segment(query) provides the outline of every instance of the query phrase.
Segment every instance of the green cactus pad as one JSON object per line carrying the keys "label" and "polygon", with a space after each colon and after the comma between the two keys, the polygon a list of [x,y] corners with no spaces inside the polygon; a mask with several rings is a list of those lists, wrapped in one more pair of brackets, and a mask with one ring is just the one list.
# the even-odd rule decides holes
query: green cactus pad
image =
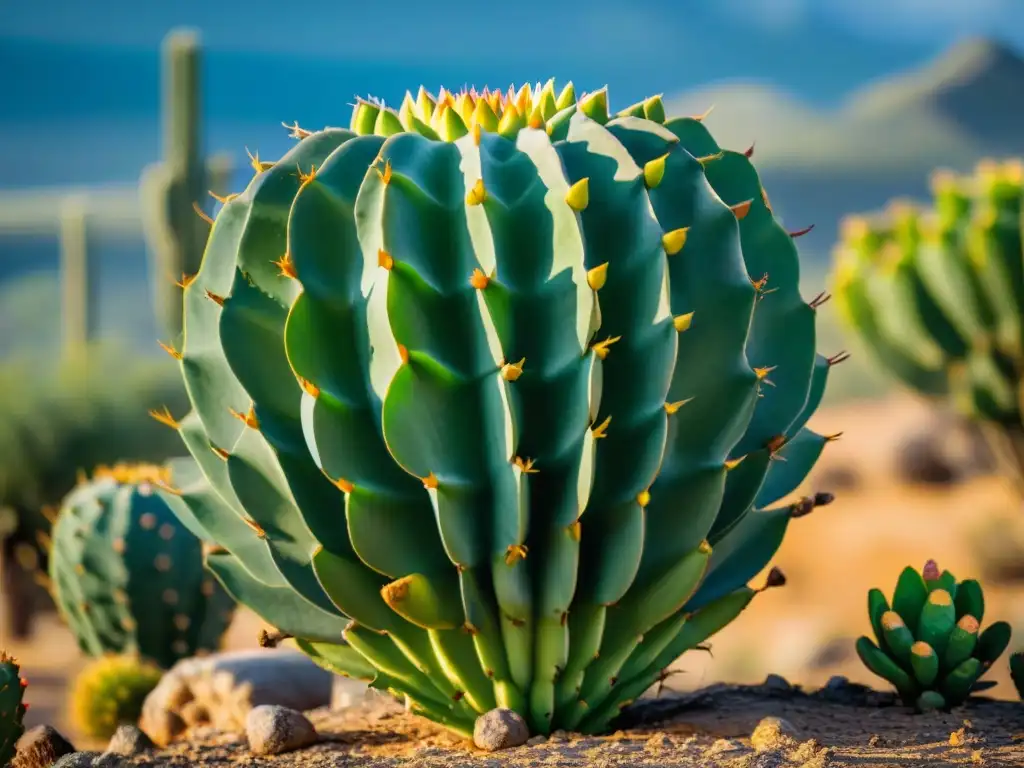
{"label": "green cactus pad", "polygon": [[20,677],[20,668],[16,660],[0,650],[0,766],[6,766],[14,757],[16,743],[24,732],[23,718],[28,706],[23,700],[27,682]]}
{"label": "green cactus pad", "polygon": [[83,651],[89,655],[135,654],[164,668],[199,651],[216,650],[233,614],[234,602],[203,568],[202,544],[179,520],[158,492],[170,477],[167,468],[150,465],[117,465],[97,470],[66,497],[54,525],[49,570],[55,601]]}
{"label": "green cactus pad", "polygon": [[983,612],[984,602],[980,584],[975,580],[958,581],[948,570],[940,573],[934,561],[928,561],[920,573],[910,566],[901,572],[895,592],[892,611],[886,609],[886,600],[880,590],[872,589],[868,596],[869,617],[878,645],[863,636],[855,644],[858,655],[868,669],[892,684],[905,704],[923,711],[934,709],[948,710],[963,703],[972,692],[981,690],[994,683],[978,681],[1010,643],[1010,626],[1005,622],[995,622],[979,635],[980,616]]}
{"label": "green cactus pad", "polygon": [[927,396],[947,399],[962,415],[980,422],[1005,473],[1024,494],[1024,427],[1020,402],[1024,289],[1024,250],[1022,246],[1024,202],[1024,164],[1017,160],[1002,162],[982,161],[973,175],[962,177],[943,171],[932,178],[933,204],[927,208],[896,200],[878,215],[851,218],[845,222],[835,258],[834,289],[841,314],[882,367],[909,388]]}
{"label": "green cactus pad", "polygon": [[322,664],[405,698],[412,709],[466,734],[476,715],[497,705],[517,709],[538,734],[565,727],[600,732],[674,661],[737,617],[758,591],[746,585],[771,562],[790,521],[831,500],[827,493],[779,504],[801,485],[829,439],[806,428],[835,362],[815,350],[815,306],[801,299],[796,245],[773,216],[748,154],[721,150],[698,118],[668,118],[657,96],[611,116],[605,90],[582,96],[553,82],[512,92],[410,93],[397,111],[370,99],[357,102],[348,129],[292,130],[299,143],[275,164],[254,159],[255,178],[216,215],[201,269],[184,289],[184,338],[176,350],[194,410],[176,423],[194,463],[175,463],[165,499],[191,530],[219,547],[206,560],[228,591]]}

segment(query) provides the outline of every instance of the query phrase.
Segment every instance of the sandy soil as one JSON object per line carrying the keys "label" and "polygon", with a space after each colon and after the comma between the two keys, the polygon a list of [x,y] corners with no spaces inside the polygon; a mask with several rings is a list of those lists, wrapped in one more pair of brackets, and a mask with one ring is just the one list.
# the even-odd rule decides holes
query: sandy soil
{"label": "sandy soil", "polygon": [[[829,444],[819,466],[802,491],[835,490],[837,502],[795,522],[775,561],[789,577],[787,586],[761,595],[740,619],[714,638],[712,654],[690,654],[677,664],[680,673],[670,680],[677,690],[690,691],[721,681],[742,684],[760,683],[771,672],[811,689],[823,685],[831,675],[842,674],[854,681],[881,687],[884,683],[865,670],[853,652],[853,639],[869,631],[865,605],[867,590],[875,585],[890,593],[900,570],[909,563],[919,567],[930,557],[962,579],[977,574],[979,554],[969,546],[969,532],[986,517],[1019,510],[1019,503],[996,477],[984,477],[945,487],[908,486],[893,475],[893,457],[901,440],[928,422],[927,412],[914,400],[899,398],[879,402],[851,404],[819,411],[812,425],[824,432],[845,432],[839,441]],[[67,631],[51,616],[44,617],[32,642],[5,644],[20,659],[31,682],[29,724],[48,722],[74,737],[64,713],[66,684],[82,662]],[[1020,629],[1012,647],[1024,647],[1024,590],[991,585],[986,588],[986,624],[1002,617]],[[249,613],[240,614],[228,636],[229,648],[253,647],[260,622]],[[1016,699],[1003,657],[987,676],[1000,684],[986,694],[995,698]],[[860,480],[855,488],[835,489],[818,482],[836,469],[854,470]],[[0,627],[0,648],[5,645]]]}

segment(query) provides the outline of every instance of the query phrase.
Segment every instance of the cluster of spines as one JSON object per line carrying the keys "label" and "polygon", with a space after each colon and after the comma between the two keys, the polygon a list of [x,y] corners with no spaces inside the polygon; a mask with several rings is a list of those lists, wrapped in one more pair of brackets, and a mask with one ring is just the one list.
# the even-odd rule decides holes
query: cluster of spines
{"label": "cluster of spines", "polygon": [[6,766],[14,757],[16,743],[24,732],[23,719],[29,705],[24,702],[24,692],[28,684],[20,675],[21,670],[16,660],[5,652],[0,651],[0,766]]}
{"label": "cluster of spines", "polygon": [[908,566],[899,577],[891,605],[880,590],[872,589],[868,596],[868,610],[877,645],[866,636],[859,638],[855,647],[861,659],[871,671],[893,684],[905,704],[921,710],[947,710],[964,702],[978,686],[978,680],[1008,646],[1011,627],[1005,622],[995,622],[982,633],[979,628],[985,611],[981,585],[973,578],[959,583],[949,571],[940,572],[934,560],[928,560],[921,573]]}

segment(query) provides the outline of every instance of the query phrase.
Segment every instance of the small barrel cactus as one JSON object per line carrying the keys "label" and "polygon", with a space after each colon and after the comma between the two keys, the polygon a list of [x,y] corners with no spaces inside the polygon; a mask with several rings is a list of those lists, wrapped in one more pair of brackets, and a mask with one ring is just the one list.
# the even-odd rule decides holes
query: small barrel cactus
{"label": "small barrel cactus", "polygon": [[1024,494],[1024,426],[1019,396],[1024,368],[1024,252],[1022,245],[1024,162],[981,162],[973,176],[962,178],[945,171],[933,175],[934,203],[930,209],[897,200],[878,216],[847,218],[836,253],[835,294],[843,318],[863,341],[876,360],[904,385],[925,396],[949,400],[960,413],[980,423],[1006,473]]}
{"label": "small barrel cactus", "polygon": [[94,739],[109,739],[120,725],[125,724],[135,725],[141,715],[144,700],[160,681],[163,671],[155,665],[133,656],[108,655],[99,658],[87,665],[75,679],[70,695],[71,718],[78,731]]}
{"label": "small barrel cactus", "polygon": [[873,672],[893,684],[904,703],[922,711],[936,709],[947,710],[964,702],[971,693],[990,686],[977,682],[1007,647],[1012,632],[1008,623],[1000,621],[979,632],[985,609],[981,585],[973,578],[960,582],[948,571],[940,572],[936,562],[929,560],[921,573],[909,566],[899,576],[891,605],[879,589],[871,589],[868,595],[868,610],[877,645],[865,636],[858,639],[856,649],[863,663]]}
{"label": "small barrel cactus", "polygon": [[23,701],[27,681],[20,677],[20,668],[16,660],[5,652],[0,651],[0,767],[7,766],[14,757],[16,743],[24,732],[23,718],[29,706]]}
{"label": "small barrel cactus", "polygon": [[180,659],[204,650],[216,650],[233,614],[234,602],[203,568],[202,543],[178,520],[156,490],[168,477],[168,469],[156,465],[121,465],[97,470],[90,481],[83,477],[81,484],[66,497],[54,525],[49,563],[50,578],[56,603],[83,651],[89,655],[133,653],[166,668]]}
{"label": "small barrel cactus", "polygon": [[667,119],[657,96],[610,116],[604,89],[580,98],[550,83],[508,92],[409,94],[399,110],[360,100],[348,129],[292,130],[299,143],[275,164],[253,158],[256,175],[243,193],[222,201],[198,275],[184,282],[184,338],[166,349],[180,362],[194,410],[175,423],[195,462],[175,462],[168,504],[215,545],[207,563],[232,594],[327,667],[397,694],[414,710],[468,736],[478,715],[499,705],[520,712],[534,732],[604,730],[624,706],[658,681],[669,665],[734,619],[758,591],[747,584],[771,562],[790,521],[831,500],[828,493],[780,504],[801,484],[830,438],[805,427],[822,398],[832,359],[815,354],[816,307],[801,297],[795,238],[775,220],[748,153],[720,149],[699,118]]}

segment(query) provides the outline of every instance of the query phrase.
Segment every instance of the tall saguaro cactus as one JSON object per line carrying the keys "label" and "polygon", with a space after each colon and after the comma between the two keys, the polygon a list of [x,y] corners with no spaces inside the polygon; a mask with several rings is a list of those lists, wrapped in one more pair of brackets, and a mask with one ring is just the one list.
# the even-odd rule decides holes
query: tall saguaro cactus
{"label": "tall saguaro cactus", "polygon": [[181,330],[182,310],[179,289],[173,281],[198,271],[210,228],[209,221],[197,214],[196,208],[209,198],[207,190],[222,191],[229,185],[231,162],[230,157],[216,156],[207,161],[202,156],[201,81],[201,56],[198,35],[189,29],[170,32],[164,42],[162,74],[162,106],[163,160],[145,168],[140,183],[141,204],[144,232],[151,254],[156,309],[159,321],[167,333],[176,334]]}

